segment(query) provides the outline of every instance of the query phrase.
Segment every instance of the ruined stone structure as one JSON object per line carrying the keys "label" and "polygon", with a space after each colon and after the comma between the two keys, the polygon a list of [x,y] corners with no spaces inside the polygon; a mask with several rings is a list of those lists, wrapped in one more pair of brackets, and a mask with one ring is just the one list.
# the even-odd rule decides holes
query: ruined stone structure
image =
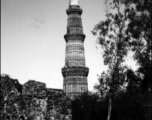
{"label": "ruined stone structure", "polygon": [[66,10],[68,17],[67,32],[65,36],[64,36],[66,43],[66,52],[65,61],[65,65],[62,69],[62,73],[64,78],[63,85],[63,89],[65,93],[68,97],[72,99],[76,96],[80,95],[83,93],[88,91],[88,87],[87,78],[89,70],[86,66],[85,63],[84,44],[85,36],[83,33],[83,29],[82,22],[81,18],[82,10],[79,5],[79,0],[70,0],[69,8]]}
{"label": "ruined stone structure", "polygon": [[17,79],[13,79],[6,75],[2,75],[1,77],[0,86],[0,99],[1,97],[0,104],[0,120],[49,120],[64,120],[67,118],[71,120],[71,100],[65,96],[65,95],[61,89],[56,89],[46,88],[46,84],[32,80],[30,80],[24,84],[22,85],[19,83]]}

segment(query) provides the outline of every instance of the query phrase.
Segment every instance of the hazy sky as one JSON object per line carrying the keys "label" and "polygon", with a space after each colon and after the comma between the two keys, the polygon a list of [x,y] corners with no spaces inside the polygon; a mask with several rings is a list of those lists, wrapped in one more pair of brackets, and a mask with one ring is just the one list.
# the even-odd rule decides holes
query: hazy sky
{"label": "hazy sky", "polygon": [[[65,65],[65,50],[66,44],[64,38],[65,33],[66,35],[67,17],[66,10],[69,4],[69,0],[1,0],[1,62],[1,73],[9,74],[13,78],[18,79],[21,84],[25,83],[29,80],[34,80],[46,83],[47,87],[53,88],[57,88],[62,89],[63,79],[61,72],[61,68]],[[104,20],[105,17],[103,0],[80,0],[80,5],[83,10],[82,19],[84,33],[86,37],[84,44],[85,49],[86,65],[90,70],[88,78],[88,84],[89,90],[93,90],[94,84],[98,82],[97,78],[97,74],[100,74],[105,68],[99,49],[96,48],[96,38],[91,33],[92,28],[93,30],[94,25],[98,23],[100,20]]]}

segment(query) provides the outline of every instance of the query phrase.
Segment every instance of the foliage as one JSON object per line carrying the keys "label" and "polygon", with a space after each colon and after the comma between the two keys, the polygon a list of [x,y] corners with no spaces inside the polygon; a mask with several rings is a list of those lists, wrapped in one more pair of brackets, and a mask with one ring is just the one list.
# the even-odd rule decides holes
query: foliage
{"label": "foliage", "polygon": [[107,104],[107,100],[103,100],[103,101],[100,100],[98,95],[97,94],[89,93],[84,93],[84,94],[80,96],[72,101],[72,119],[75,120],[105,120],[105,119],[107,115],[107,107],[106,109]]}
{"label": "foliage", "polygon": [[[98,36],[98,38],[97,39],[99,44],[100,44],[103,51],[104,64],[108,66],[108,71],[104,72],[101,74],[100,83],[104,81],[106,81],[106,85],[109,89],[109,92],[111,89],[114,93],[120,90],[120,88],[123,84],[125,79],[121,77],[125,77],[121,74],[123,74],[125,67],[123,63],[125,61],[125,57],[126,57],[129,50],[129,45],[127,41],[129,35],[127,33],[127,29],[128,21],[126,12],[127,7],[123,6],[122,5],[122,1],[111,1],[111,3],[107,3],[110,1],[106,1],[107,9],[106,14],[107,17],[106,20],[102,21],[94,27],[93,31],[92,32],[93,34]],[[114,11],[110,11],[111,8]],[[106,80],[103,80],[103,76],[104,78]],[[110,10],[109,7],[109,5],[110,6]]]}
{"label": "foliage", "polygon": [[[127,88],[127,90],[120,93],[113,97],[113,108],[111,114],[111,119],[114,120],[150,120],[150,112],[146,105],[144,107],[145,101],[143,95],[141,94],[141,90],[139,86],[134,86],[134,89]],[[106,120],[108,113],[108,97],[102,98],[95,93],[86,93],[72,101],[72,114],[73,120]],[[151,97],[150,94],[149,97]]]}
{"label": "foliage", "polygon": [[[128,22],[127,17],[125,12],[124,12],[126,9],[125,5],[122,11],[121,9],[122,7],[122,1],[120,0],[115,0],[108,2],[110,1],[106,0],[107,9],[106,13],[106,17],[107,17],[105,21],[101,21],[100,23],[96,25],[92,32],[94,35],[98,35],[98,41],[101,46],[103,50],[103,52],[104,64],[108,66],[108,71],[107,71],[105,76],[109,76],[104,78],[106,82],[106,87],[108,88],[107,93],[108,97],[109,96],[108,115],[107,120],[110,120],[111,118],[112,104],[112,100],[116,92],[120,91],[120,90],[123,85],[125,79],[124,79],[122,74],[123,74],[122,70],[124,66],[123,65],[124,59],[128,52],[128,44],[126,41],[127,38],[128,40],[127,27]],[[114,11],[111,12],[108,10],[113,9]],[[103,80],[99,80],[102,81],[102,85],[103,83],[104,85]],[[108,5],[110,5],[110,9],[109,9]],[[103,72],[102,75],[104,74]]]}
{"label": "foliage", "polygon": [[[127,9],[128,13],[128,18],[130,22],[129,21],[128,28],[128,33],[131,35],[132,41],[129,41],[129,44],[133,51],[135,52],[134,57],[137,61],[139,65],[139,67],[138,71],[141,75],[143,80],[142,85],[144,92],[150,89],[151,89],[151,75],[152,71],[151,70],[152,56],[151,51],[152,53],[152,42],[151,37],[152,39],[151,30],[152,27],[151,22],[151,15],[152,11],[151,7],[152,3],[151,0],[126,0],[125,3],[125,5],[131,6]],[[134,6],[136,7],[131,7],[132,4],[136,5]]]}
{"label": "foliage", "polygon": [[[129,98],[129,101],[133,96],[134,100],[136,95],[137,99],[139,97],[140,108],[144,108],[142,107],[145,106],[145,103],[148,103],[148,107],[150,107],[149,100],[144,98],[148,98],[151,92],[151,64],[152,60],[151,51],[152,47],[151,40],[151,0],[105,0],[106,6],[106,20],[101,21],[100,23],[95,26],[92,32],[97,38],[98,43],[100,44],[103,51],[104,64],[109,67],[108,71],[102,73],[99,79],[100,85],[96,85],[95,88],[99,90],[102,96],[109,97],[109,101],[108,116],[107,120],[113,119],[110,114],[112,114],[111,109],[113,102],[113,110],[116,103],[114,102],[117,96],[121,93],[123,93],[120,88],[122,88],[125,82],[128,83],[127,92],[125,93],[125,97]],[[123,64],[125,56],[127,56],[128,50],[134,52],[134,58],[137,62],[139,66],[138,70],[137,70],[136,74],[131,70],[124,71],[125,68]],[[133,119],[146,119],[148,118],[139,116]],[[145,116],[150,116],[150,114],[142,114]],[[130,100],[134,103],[138,103],[138,102]],[[126,119],[131,119],[126,116]],[[105,96],[105,92],[107,95],[109,96]],[[144,94],[141,93],[144,91]],[[142,109],[137,109],[140,110]],[[137,112],[132,112],[135,113]]]}

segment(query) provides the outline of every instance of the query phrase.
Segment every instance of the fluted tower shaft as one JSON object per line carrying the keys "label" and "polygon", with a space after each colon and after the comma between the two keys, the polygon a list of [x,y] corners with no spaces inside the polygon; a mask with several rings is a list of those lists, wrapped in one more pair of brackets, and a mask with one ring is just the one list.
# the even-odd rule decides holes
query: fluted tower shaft
{"label": "fluted tower shaft", "polygon": [[[86,66],[85,63],[84,44],[85,35],[83,33],[82,21],[81,19],[82,9],[77,5],[71,4],[73,5],[69,5],[69,7],[66,12],[67,12],[68,17],[67,32],[65,36],[64,36],[66,43],[66,48],[65,65],[63,69],[62,67],[62,73],[64,78],[63,85],[64,93],[65,91],[66,95],[70,97],[70,98],[74,98],[74,97],[82,94],[83,93],[88,91],[88,87],[87,78],[89,70]],[[78,2],[73,1],[76,3]]]}

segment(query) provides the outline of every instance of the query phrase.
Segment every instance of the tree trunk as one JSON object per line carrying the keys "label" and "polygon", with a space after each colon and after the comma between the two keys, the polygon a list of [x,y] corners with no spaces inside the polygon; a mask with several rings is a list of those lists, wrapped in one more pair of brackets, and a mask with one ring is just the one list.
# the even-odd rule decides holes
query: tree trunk
{"label": "tree trunk", "polygon": [[108,115],[107,120],[110,120],[111,118],[112,105],[112,101],[111,94],[109,98],[108,109]]}

